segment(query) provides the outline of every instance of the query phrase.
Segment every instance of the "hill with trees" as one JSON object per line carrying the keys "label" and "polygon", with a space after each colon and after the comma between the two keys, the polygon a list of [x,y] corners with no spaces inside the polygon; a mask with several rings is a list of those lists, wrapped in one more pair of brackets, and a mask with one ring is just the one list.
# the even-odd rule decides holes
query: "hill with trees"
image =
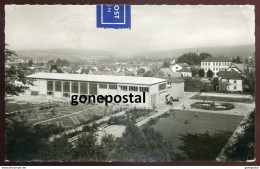
{"label": "hill with trees", "polygon": [[195,53],[186,53],[184,54],[177,59],[177,62],[180,63],[186,63],[191,66],[196,65],[200,65],[201,61],[205,59],[205,58],[212,57],[209,53],[202,53],[199,55],[198,55]]}
{"label": "hill with trees", "polygon": [[[227,46],[200,47],[199,50],[202,53],[209,53],[214,57],[222,56],[225,55],[226,57],[233,58],[238,56],[243,57],[251,56],[254,55],[255,51],[255,45],[253,44],[249,44],[247,45]],[[133,56],[138,58],[143,57],[149,57],[150,59],[155,58],[159,58],[157,57],[164,58],[177,58],[185,53],[189,53],[189,52],[193,53],[197,53],[197,48],[184,48],[182,49],[176,49],[161,51],[154,51],[141,53],[137,53],[137,54]]]}

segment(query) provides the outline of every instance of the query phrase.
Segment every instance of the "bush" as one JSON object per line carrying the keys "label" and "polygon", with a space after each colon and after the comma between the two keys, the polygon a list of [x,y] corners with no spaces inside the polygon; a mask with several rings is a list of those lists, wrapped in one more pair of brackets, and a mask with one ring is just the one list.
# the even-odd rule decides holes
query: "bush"
{"label": "bush", "polygon": [[111,117],[110,118],[107,123],[109,124],[107,125],[127,125],[128,121],[126,116],[122,115],[121,116],[117,116]]}
{"label": "bush", "polygon": [[159,121],[159,118],[153,118],[151,119],[146,123],[151,126],[155,124]]}
{"label": "bush", "polygon": [[191,98],[191,99],[200,100],[214,101],[225,102],[233,102],[248,103],[252,103],[253,101],[253,99],[249,98],[233,98],[223,97],[205,96],[196,95],[192,97]]}
{"label": "bush", "polygon": [[133,121],[134,121],[140,117],[143,116],[148,116],[151,111],[150,109],[139,109],[133,108],[135,109],[131,109],[127,111],[126,110],[126,115],[128,115],[130,119],[128,120]]}
{"label": "bush", "polygon": [[9,112],[8,113],[20,110],[34,108],[32,107],[36,107],[37,106],[29,103],[25,104],[10,103],[6,103],[5,106],[5,112]]}

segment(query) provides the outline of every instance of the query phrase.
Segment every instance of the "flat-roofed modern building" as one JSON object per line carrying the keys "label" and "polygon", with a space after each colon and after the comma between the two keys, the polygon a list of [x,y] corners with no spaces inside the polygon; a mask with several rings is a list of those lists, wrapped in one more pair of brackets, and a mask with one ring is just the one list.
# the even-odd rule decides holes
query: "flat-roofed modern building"
{"label": "flat-roofed modern building", "polygon": [[113,96],[118,95],[128,95],[131,93],[134,95],[143,95],[143,92],[145,92],[146,103],[132,103],[128,102],[129,106],[141,107],[146,108],[152,108],[152,106],[157,104],[161,102],[161,96],[165,94],[167,89],[167,83],[165,79],[150,77],[123,76],[94,75],[76,74],[49,73],[35,73],[26,77],[31,79],[35,79],[34,86],[29,87],[33,95],[42,95],[56,97],[60,98],[65,97],[69,98],[73,95],[109,95]]}

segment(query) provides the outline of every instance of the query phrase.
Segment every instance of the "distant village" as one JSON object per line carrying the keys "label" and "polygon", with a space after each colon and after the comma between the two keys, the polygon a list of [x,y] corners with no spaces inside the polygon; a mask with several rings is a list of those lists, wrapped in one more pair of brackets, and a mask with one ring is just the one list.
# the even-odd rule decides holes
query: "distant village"
{"label": "distant village", "polygon": [[[146,57],[142,59],[121,59],[109,61],[108,58],[97,57],[97,59],[88,60],[78,63],[74,63],[64,59],[47,59],[43,57],[34,59],[32,60],[19,58],[19,56],[15,57],[12,61],[7,61],[6,66],[9,67],[12,65],[21,66],[25,66],[27,71],[26,75],[42,72],[49,73],[81,74],[94,75],[128,76],[154,77],[167,79],[167,85],[177,85],[179,90],[175,91],[182,93],[185,91],[200,92],[238,92],[252,92],[252,86],[254,82],[254,78],[255,64],[254,56],[250,56],[241,58],[238,56],[234,58],[223,56],[214,57],[207,53],[200,53],[199,51],[196,53],[187,53],[177,58],[170,58],[154,60],[154,59],[149,60]],[[198,86],[193,83],[201,84]],[[16,82],[18,86],[20,82]]]}

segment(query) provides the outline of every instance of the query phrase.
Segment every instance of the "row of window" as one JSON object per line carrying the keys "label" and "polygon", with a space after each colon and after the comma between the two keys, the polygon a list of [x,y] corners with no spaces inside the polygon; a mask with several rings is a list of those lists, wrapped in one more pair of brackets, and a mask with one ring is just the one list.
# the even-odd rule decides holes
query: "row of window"
{"label": "row of window", "polygon": [[[218,66],[229,66],[232,64],[229,62],[202,62],[202,66],[211,66],[209,65]],[[212,63],[212,64],[211,65],[211,63]]]}
{"label": "row of window", "polygon": [[[237,87],[235,86],[234,85],[233,90],[237,90]],[[230,89],[228,85],[227,88],[228,89]]]}
{"label": "row of window", "polygon": [[[66,82],[68,81],[63,82],[63,91],[62,90],[62,82],[60,81],[47,81],[47,91],[51,92],[53,91],[60,92],[66,92],[70,93],[70,88],[72,93],[77,93],[88,94],[88,83],[83,82],[77,83],[79,82]],[[99,86],[99,88],[103,89],[107,89],[108,88],[112,90],[117,90],[118,88],[117,84],[112,84],[100,83]],[[89,83],[90,87],[90,91],[94,91],[92,92],[90,92],[90,94],[92,93],[96,94],[97,88],[97,83]],[[149,92],[149,88],[147,87],[139,87],[139,91],[142,92]],[[138,87],[136,86],[129,86],[129,91],[138,91]],[[120,90],[127,91],[128,91],[128,86],[120,85],[119,86]],[[71,84],[71,89],[70,87]],[[79,87],[80,84],[80,89]],[[55,82],[55,86],[54,84]]]}
{"label": "row of window", "polygon": [[[93,94],[97,94],[97,83],[89,83],[89,84],[85,82],[79,82],[81,83],[75,82],[71,82],[71,83],[67,81],[63,82],[59,81],[47,81],[47,94],[50,95],[50,93],[54,91],[57,92],[70,93],[74,93],[89,94],[87,93]],[[89,86],[89,92],[88,89],[88,84]],[[80,85],[80,89],[79,87]]]}
{"label": "row of window", "polygon": [[[117,84],[109,84],[101,83],[103,84],[99,84],[99,88],[103,89],[107,89],[108,88],[112,90],[117,90],[119,86],[120,91],[121,90],[126,91],[130,90],[128,91],[138,91],[138,87],[136,86],[127,86],[121,85],[117,86]],[[147,87],[139,87],[139,92],[149,92],[149,88]]]}
{"label": "row of window", "polygon": [[[237,81],[235,80],[232,82],[237,83]],[[228,82],[230,82],[228,78],[227,81]]]}
{"label": "row of window", "polygon": [[[224,71],[226,69],[224,68],[213,68],[213,71]],[[206,71],[210,70],[211,69],[206,67],[205,70]]]}

